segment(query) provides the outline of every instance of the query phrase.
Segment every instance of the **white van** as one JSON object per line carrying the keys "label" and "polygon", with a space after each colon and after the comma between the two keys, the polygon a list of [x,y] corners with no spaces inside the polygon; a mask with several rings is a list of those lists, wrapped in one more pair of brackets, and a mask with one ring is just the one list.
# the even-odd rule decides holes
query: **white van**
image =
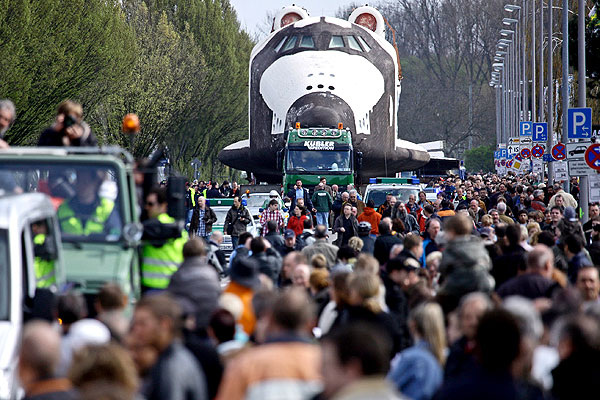
{"label": "white van", "polygon": [[[48,317],[51,310],[53,296],[56,291],[65,281],[65,274],[62,260],[60,231],[53,204],[46,195],[39,193],[0,196],[0,399],[15,399],[19,390],[17,373],[18,351],[24,321],[31,318]],[[52,265],[50,274],[46,273],[44,282],[36,282],[36,266],[42,262]]]}

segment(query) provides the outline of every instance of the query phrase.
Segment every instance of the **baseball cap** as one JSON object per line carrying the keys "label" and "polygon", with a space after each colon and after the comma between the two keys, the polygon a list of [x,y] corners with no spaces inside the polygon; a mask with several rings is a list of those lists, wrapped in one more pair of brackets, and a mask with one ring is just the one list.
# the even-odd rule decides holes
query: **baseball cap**
{"label": "baseball cap", "polygon": [[296,235],[294,231],[290,229],[286,229],[284,233],[284,238],[286,239],[294,237],[296,237]]}

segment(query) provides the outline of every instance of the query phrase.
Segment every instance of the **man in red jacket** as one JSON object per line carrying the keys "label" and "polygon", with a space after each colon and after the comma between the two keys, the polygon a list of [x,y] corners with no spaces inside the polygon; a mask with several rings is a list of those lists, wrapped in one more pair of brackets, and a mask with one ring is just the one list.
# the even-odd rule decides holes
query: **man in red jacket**
{"label": "man in red jacket", "polygon": [[370,223],[372,228],[370,233],[374,235],[378,235],[378,226],[380,221],[382,217],[379,213],[375,211],[374,206],[374,202],[372,199],[368,201],[364,210],[358,217],[357,219],[359,223],[364,221]]}

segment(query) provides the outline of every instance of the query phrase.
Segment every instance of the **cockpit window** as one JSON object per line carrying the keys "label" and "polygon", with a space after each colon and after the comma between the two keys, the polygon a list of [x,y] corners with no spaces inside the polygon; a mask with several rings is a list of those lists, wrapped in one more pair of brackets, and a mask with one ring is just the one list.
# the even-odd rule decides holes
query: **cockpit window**
{"label": "cockpit window", "polygon": [[365,52],[369,52],[371,48],[370,47],[366,42],[361,36],[356,37],[362,46]]}
{"label": "cockpit window", "polygon": [[299,47],[304,48],[314,48],[315,46],[312,36],[302,36],[302,38]]}
{"label": "cockpit window", "polygon": [[347,36],[348,43],[350,48],[357,51],[363,51],[357,40],[354,36]]}
{"label": "cockpit window", "polygon": [[282,51],[286,51],[294,48],[296,44],[297,40],[297,36],[291,36],[287,41],[284,46],[283,45]]}
{"label": "cockpit window", "polygon": [[329,44],[329,48],[343,48],[344,46],[343,36],[332,36]]}
{"label": "cockpit window", "polygon": [[287,38],[287,36],[284,36],[284,37],[275,48],[275,52],[279,52],[279,51],[283,45]]}

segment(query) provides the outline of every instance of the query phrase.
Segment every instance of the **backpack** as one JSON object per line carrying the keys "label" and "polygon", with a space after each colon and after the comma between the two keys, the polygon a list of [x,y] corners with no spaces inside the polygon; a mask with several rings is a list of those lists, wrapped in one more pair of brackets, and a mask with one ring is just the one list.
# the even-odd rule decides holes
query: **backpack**
{"label": "backpack", "polygon": [[216,254],[217,249],[219,248],[217,246],[211,243],[208,250],[207,259],[208,264],[212,266],[216,270],[218,274],[222,274],[224,271],[223,272],[223,267],[220,263]]}

